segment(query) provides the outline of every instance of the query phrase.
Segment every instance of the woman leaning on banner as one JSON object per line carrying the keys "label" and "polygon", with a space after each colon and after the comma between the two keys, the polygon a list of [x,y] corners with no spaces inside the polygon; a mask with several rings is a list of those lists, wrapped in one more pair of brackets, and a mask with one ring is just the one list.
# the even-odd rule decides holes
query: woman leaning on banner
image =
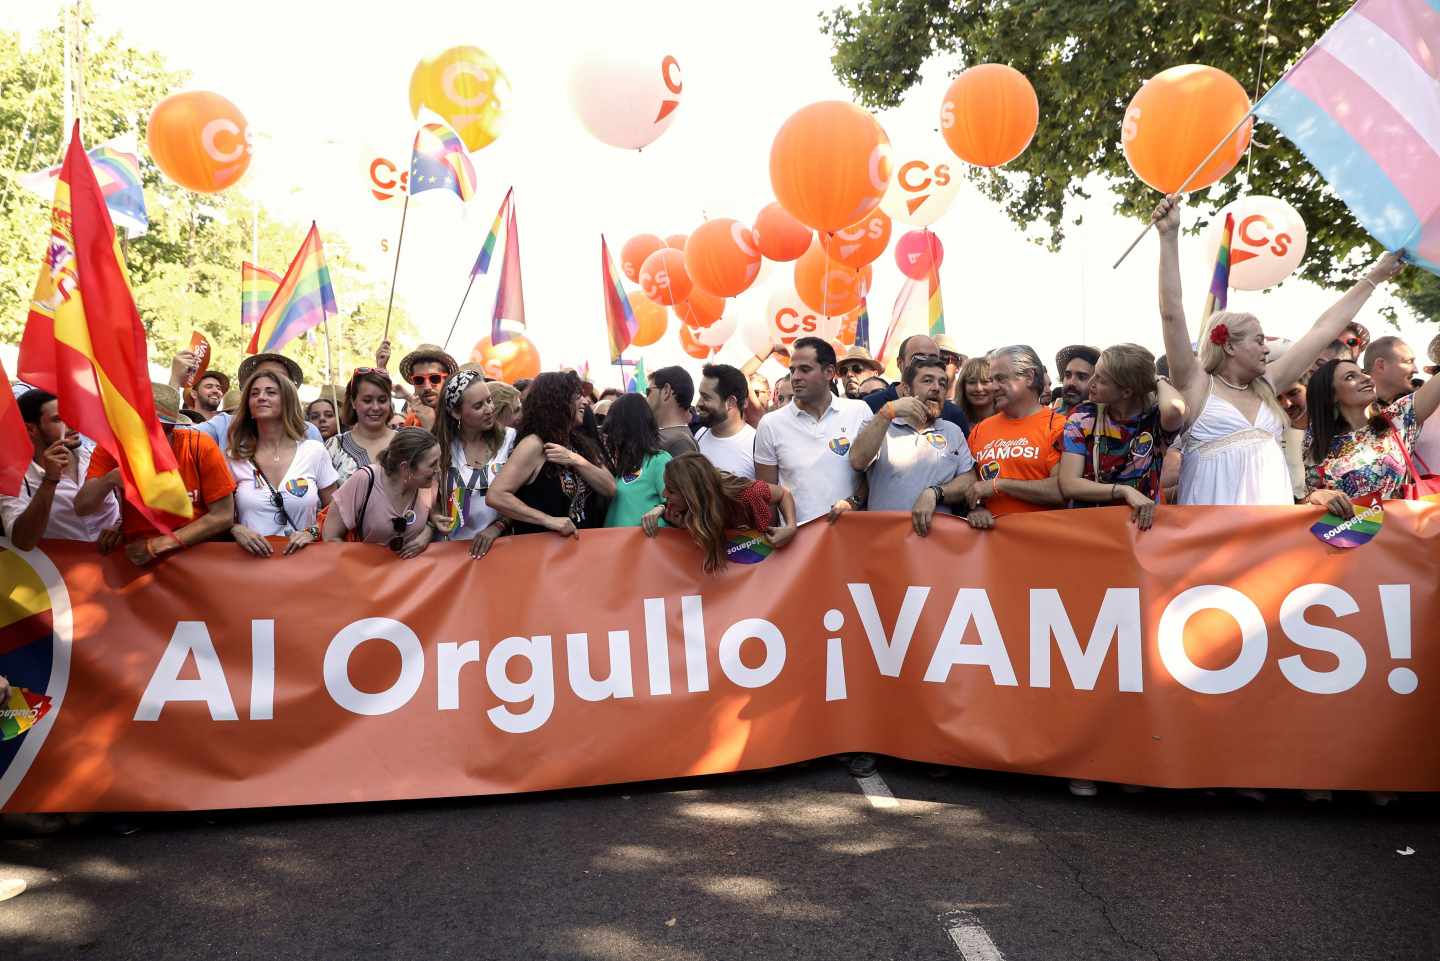
{"label": "woman leaning on banner", "polygon": [[515,431],[498,423],[491,387],[480,370],[462,368],[442,385],[433,431],[440,451],[439,474],[440,485],[433,512],[436,529],[448,540],[470,540],[470,557],[483,558],[508,524],[487,501],[487,493],[514,446]]}
{"label": "woman leaning on banner", "polygon": [[607,510],[605,527],[639,527],[643,516],[663,503],[664,473],[672,455],[662,449],[657,422],[646,398],[639,393],[628,393],[615,400],[608,410],[604,424],[603,437],[611,466],[617,479],[617,491]]}
{"label": "woman leaning on banner", "polygon": [[686,530],[704,553],[703,567],[708,574],[724,570],[728,561],[729,533],[747,529],[765,537],[771,546],[778,549],[786,545],[796,534],[796,506],[791,492],[783,486],[737,476],[716,469],[705,456],[694,451],[669,461],[664,473],[663,503],[643,516],[641,526],[648,537],[656,536],[663,520],[666,524]]}
{"label": "woman leaning on banner", "polygon": [[490,488],[487,503],[510,521],[516,534],[550,531],[565,536],[576,536],[579,529],[602,526],[605,512],[603,501],[616,495],[615,479],[603,465],[603,454],[581,427],[587,408],[583,401],[580,379],[573,371],[542,373],[535,378],[524,395],[523,411],[514,450]]}
{"label": "woman leaning on banner", "polygon": [[321,443],[307,438],[298,395],[291,381],[267,368],[252,374],[242,388],[242,403],[228,430],[226,453],[229,469],[236,483],[234,498],[236,520],[230,531],[241,548],[254,555],[268,557],[274,552],[266,537],[287,537],[286,556],[320,539],[316,518],[320,509],[329,503],[338,481],[329,453]]}
{"label": "woman leaning on banner", "polygon": [[1132,509],[1132,519],[1142,531],[1151,528],[1156,504],[1161,500],[1161,473],[1164,457],[1184,425],[1184,403],[1177,391],[1165,380],[1158,378],[1154,357],[1146,348],[1133,344],[1121,344],[1102,350],[1089,385],[1089,401],[1076,405],[1067,419],[1063,436],[1059,481],[1061,495],[1074,507],[1126,504]]}
{"label": "woman leaning on banner", "polygon": [[424,551],[436,534],[431,516],[440,457],[439,443],[430,431],[415,426],[399,429],[376,463],[358,468],[335,494],[324,523],[324,539],[328,541],[355,541],[384,545],[403,558],[415,557]]}
{"label": "woman leaning on banner", "polygon": [[1422,426],[1440,406],[1440,378],[1433,377],[1412,394],[1403,396],[1386,406],[1379,406],[1373,381],[1355,362],[1346,359],[1328,361],[1310,376],[1307,393],[1309,424],[1306,443],[1307,502],[1325,507],[1330,513],[1347,518],[1354,515],[1353,498],[1374,494],[1383,499],[1403,497],[1406,484],[1435,468],[1415,461],[1411,453]]}
{"label": "woman leaning on banner", "polygon": [[326,445],[341,485],[360,467],[375,463],[394,437],[394,432],[389,423],[393,413],[391,396],[392,383],[388,373],[380,368],[359,367],[355,370],[345,390],[341,412],[341,424],[345,429],[327,441]]}

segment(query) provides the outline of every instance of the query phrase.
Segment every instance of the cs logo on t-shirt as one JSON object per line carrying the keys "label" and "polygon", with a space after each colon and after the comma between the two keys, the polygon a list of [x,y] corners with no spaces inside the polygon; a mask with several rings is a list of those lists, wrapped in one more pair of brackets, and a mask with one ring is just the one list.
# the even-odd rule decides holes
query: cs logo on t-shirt
{"label": "cs logo on t-shirt", "polygon": [[838,455],[843,456],[847,455],[851,445],[847,436],[842,435],[832,439],[828,442],[828,446],[831,451]]}
{"label": "cs logo on t-shirt", "polygon": [[948,443],[944,434],[936,431],[927,431],[923,436],[933,448],[943,451],[947,448]]}
{"label": "cs logo on t-shirt", "polygon": [[994,460],[981,465],[979,471],[981,480],[995,480],[1000,475],[1000,464]]}
{"label": "cs logo on t-shirt", "polygon": [[1134,456],[1141,457],[1147,456],[1152,452],[1154,445],[1154,439],[1151,433],[1147,432],[1142,432],[1136,436],[1132,445],[1132,452]]}

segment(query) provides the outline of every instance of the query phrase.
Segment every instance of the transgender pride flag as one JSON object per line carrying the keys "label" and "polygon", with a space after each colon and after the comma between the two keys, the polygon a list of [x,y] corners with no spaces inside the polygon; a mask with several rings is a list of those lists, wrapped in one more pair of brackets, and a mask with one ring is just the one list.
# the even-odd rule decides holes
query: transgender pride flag
{"label": "transgender pride flag", "polygon": [[1364,227],[1385,249],[1405,252],[1406,259],[1440,275],[1440,0],[1359,0],[1256,105],[1255,115],[1279,128],[1303,152]]}

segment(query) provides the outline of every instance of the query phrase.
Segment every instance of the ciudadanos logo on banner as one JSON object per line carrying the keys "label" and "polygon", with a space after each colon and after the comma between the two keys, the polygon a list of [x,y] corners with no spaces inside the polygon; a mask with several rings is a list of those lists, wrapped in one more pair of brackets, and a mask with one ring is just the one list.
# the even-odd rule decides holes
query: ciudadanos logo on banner
{"label": "ciudadanos logo on banner", "polygon": [[0,675],[9,681],[9,695],[0,706],[0,805],[4,805],[26,774],[48,734],[61,705],[70,671],[71,610],[63,579],[52,563],[39,551],[18,552],[10,548],[7,541],[0,539],[0,582],[7,586],[0,594]]}
{"label": "ciudadanos logo on banner", "polygon": [[757,564],[770,556],[774,549],[764,534],[751,529],[743,529],[732,533],[726,548],[727,561],[743,564]]}

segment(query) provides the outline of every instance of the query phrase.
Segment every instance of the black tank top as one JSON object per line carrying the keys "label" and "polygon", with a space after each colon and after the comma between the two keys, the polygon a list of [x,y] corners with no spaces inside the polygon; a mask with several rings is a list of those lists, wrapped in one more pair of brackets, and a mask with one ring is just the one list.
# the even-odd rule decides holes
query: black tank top
{"label": "black tank top", "polygon": [[[603,526],[604,510],[597,510],[597,497],[576,470],[546,462],[534,480],[516,490],[516,496],[528,507],[554,517],[569,516],[577,529],[593,528]],[[514,534],[543,533],[547,528],[517,520],[513,525]]]}

